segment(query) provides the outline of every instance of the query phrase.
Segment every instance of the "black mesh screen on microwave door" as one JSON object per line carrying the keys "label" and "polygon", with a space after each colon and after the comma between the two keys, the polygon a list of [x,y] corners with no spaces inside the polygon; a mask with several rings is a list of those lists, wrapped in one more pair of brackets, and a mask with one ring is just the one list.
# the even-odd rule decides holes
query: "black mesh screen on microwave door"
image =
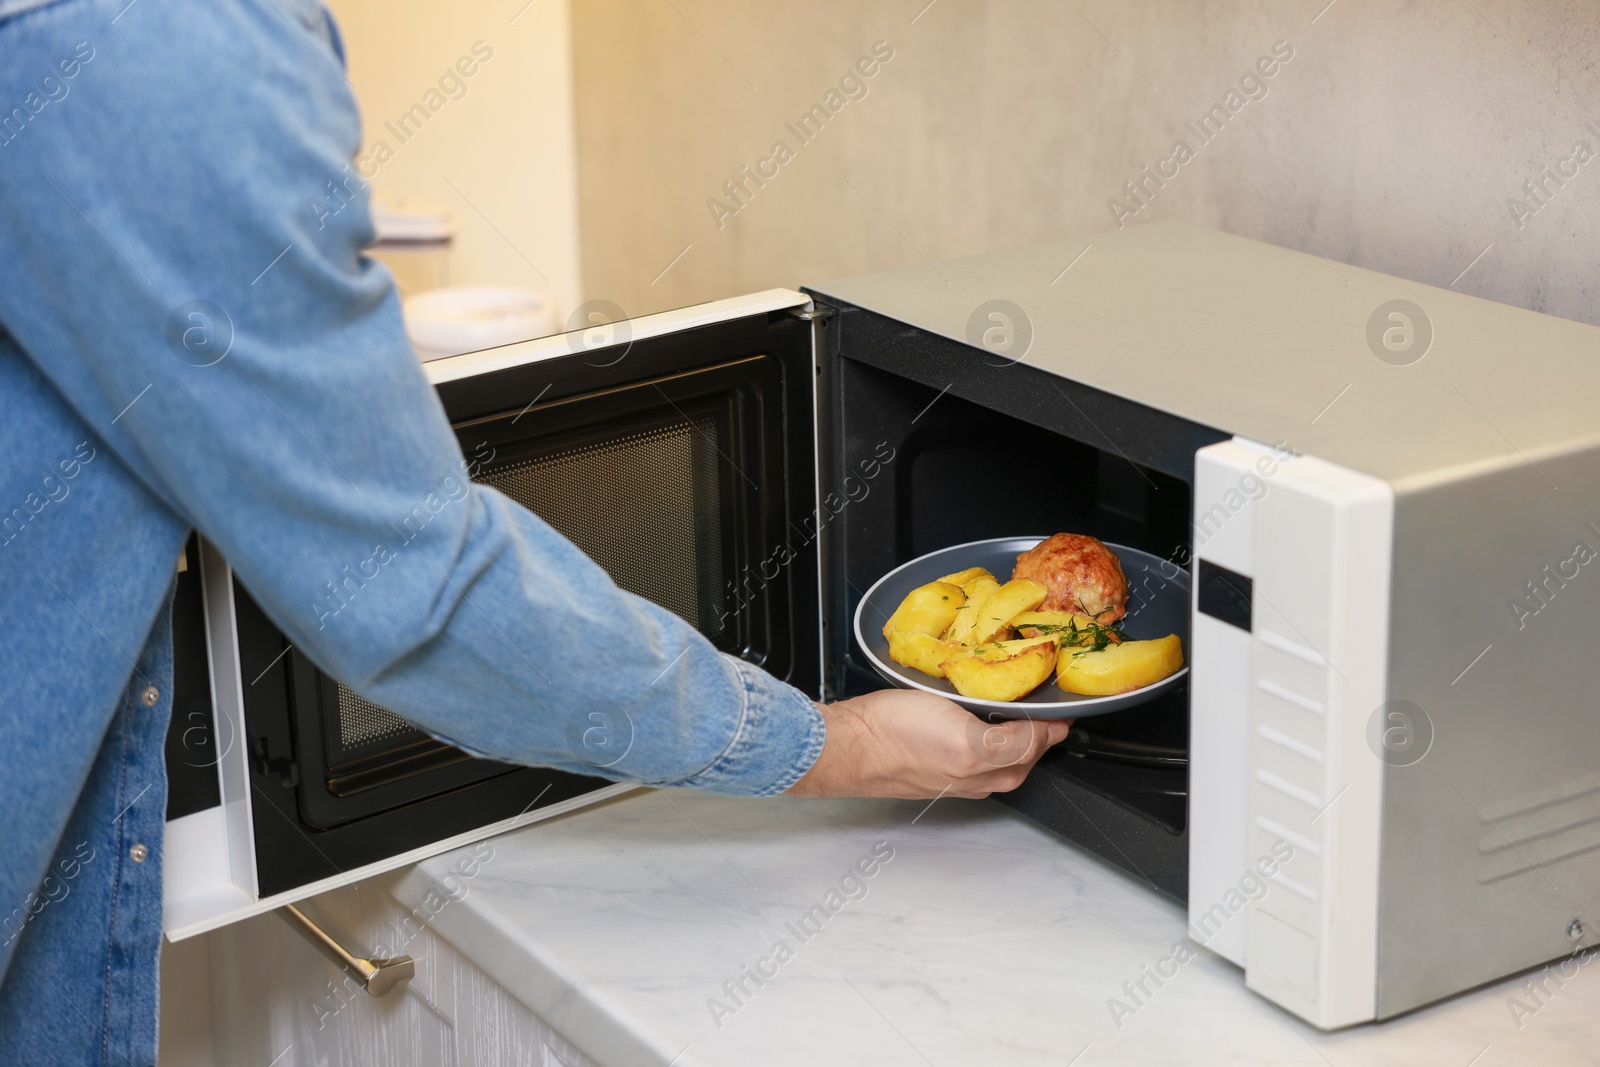
{"label": "black mesh screen on microwave door", "polygon": [[379,741],[389,741],[420,733],[412,724],[391,712],[359,696],[340,683],[337,687],[340,746],[346,752],[365,747]]}
{"label": "black mesh screen on microwave door", "polygon": [[621,588],[652,601],[714,638],[721,628],[718,606],[722,583],[722,507],[719,473],[718,421],[712,416],[695,416],[649,429],[526,459],[482,473],[477,480],[495,488],[526,507],[594,559]]}

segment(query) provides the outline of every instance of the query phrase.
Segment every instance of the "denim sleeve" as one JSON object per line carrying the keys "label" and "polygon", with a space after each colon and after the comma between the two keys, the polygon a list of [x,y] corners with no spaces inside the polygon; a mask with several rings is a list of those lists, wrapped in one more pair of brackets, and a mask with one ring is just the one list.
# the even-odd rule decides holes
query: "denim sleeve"
{"label": "denim sleeve", "polygon": [[[407,343],[390,276],[361,252],[372,239],[365,182],[350,165],[360,143],[357,116],[332,23],[311,0],[232,0],[182,5],[80,0],[19,17],[7,25],[21,56],[47,55],[61,92],[0,146],[0,315],[29,357],[113,452],[169,507],[218,546],[271,619],[320,666],[364,696],[475,754],[632,780],[759,796],[783,791],[811,766],[823,745],[822,719],[806,694],[720,652],[677,616],[617,588],[598,566],[534,515],[492,489],[468,483],[458,442]],[[397,537],[402,519],[420,512],[427,524]],[[54,66],[57,55],[76,67],[68,80]]]}

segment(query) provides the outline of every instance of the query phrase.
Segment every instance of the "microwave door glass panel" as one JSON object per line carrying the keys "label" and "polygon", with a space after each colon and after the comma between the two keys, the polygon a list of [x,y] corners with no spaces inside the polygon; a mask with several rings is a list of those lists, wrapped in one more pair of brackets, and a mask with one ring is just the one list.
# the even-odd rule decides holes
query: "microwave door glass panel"
{"label": "microwave door glass panel", "polygon": [[[497,489],[535,513],[597,561],[621,587],[670,610],[714,640],[721,627],[715,599],[722,582],[721,512],[716,417],[703,414],[577,446],[563,446],[481,472],[475,480]],[[383,780],[385,764],[397,776],[454,760],[440,758],[450,750],[394,713],[356,694],[342,683],[333,683],[333,699],[323,701],[329,790],[346,796]]]}
{"label": "microwave door glass panel", "polygon": [[337,687],[338,746],[346,754],[381,742],[393,743],[415,739],[422,734],[406,720],[359,696],[341,683]]}
{"label": "microwave door glass panel", "polygon": [[680,416],[676,412],[664,423],[595,442],[567,447],[490,469],[476,478],[528,508],[596,561],[620,587],[669,610],[714,640],[722,628],[719,602],[722,583],[722,503],[718,420],[714,415]]}
{"label": "microwave door glass panel", "polygon": [[[497,448],[496,458],[513,457],[479,472],[475,480],[497,489],[535,513],[597,561],[620,586],[679,615],[715,641],[721,630],[723,481],[719,447],[719,412],[713,410],[681,415],[669,408],[667,414],[634,415],[572,435]],[[319,678],[326,774],[302,791],[302,816],[310,826],[327,827],[509,770],[504,764],[469,760],[464,753],[435,740],[400,717],[325,676]],[[419,775],[434,771],[432,783],[423,787]]]}

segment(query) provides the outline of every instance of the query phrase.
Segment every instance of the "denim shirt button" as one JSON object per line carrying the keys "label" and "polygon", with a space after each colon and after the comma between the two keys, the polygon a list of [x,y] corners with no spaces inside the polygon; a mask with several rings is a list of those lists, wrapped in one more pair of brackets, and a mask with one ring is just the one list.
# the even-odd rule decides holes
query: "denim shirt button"
{"label": "denim shirt button", "polygon": [[155,706],[159,699],[159,690],[153,685],[147,685],[141,693],[140,698],[143,705],[148,708]]}
{"label": "denim shirt button", "polygon": [[130,850],[130,857],[134,863],[140,863],[144,862],[148,855],[148,848],[142,843],[135,843]]}

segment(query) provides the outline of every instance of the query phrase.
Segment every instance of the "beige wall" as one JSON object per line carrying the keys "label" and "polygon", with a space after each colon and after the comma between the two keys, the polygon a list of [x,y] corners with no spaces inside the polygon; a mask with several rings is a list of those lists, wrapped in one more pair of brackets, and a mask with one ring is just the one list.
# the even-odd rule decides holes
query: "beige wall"
{"label": "beige wall", "polygon": [[[926,0],[893,3],[573,0],[578,149],[586,296],[610,298],[634,314],[744,292],[1042,241],[1114,224],[1106,201],[1184,138],[1195,154],[1135,218],[1176,217],[1447,287],[1488,247],[1458,289],[1600,324],[1600,160],[1583,166],[1519,229],[1506,202],[1583,140],[1600,152],[1600,76],[1591,60],[1600,42],[1600,8],[1589,2],[1339,0],[1317,17],[1326,1],[1204,0],[940,0],[916,17]],[[806,146],[785,129],[880,39],[891,43],[895,57]],[[1295,53],[1208,145],[1186,129],[1281,40]],[[796,153],[720,230],[705,203],[744,164],[754,165],[782,138]]]}
{"label": "beige wall", "polygon": [[[350,75],[362,108],[364,152],[383,139],[394,153],[371,180],[375,191],[391,195],[428,197],[449,203],[459,227],[450,280],[454,284],[512,285],[551,294],[562,318],[579,302],[580,285],[576,206],[569,7],[567,0],[427,0],[328,0],[344,35]],[[386,127],[438,87],[439,78],[480,42],[494,54],[461,82],[466,92],[448,86],[460,98],[434,97],[446,101],[405,144]]]}

